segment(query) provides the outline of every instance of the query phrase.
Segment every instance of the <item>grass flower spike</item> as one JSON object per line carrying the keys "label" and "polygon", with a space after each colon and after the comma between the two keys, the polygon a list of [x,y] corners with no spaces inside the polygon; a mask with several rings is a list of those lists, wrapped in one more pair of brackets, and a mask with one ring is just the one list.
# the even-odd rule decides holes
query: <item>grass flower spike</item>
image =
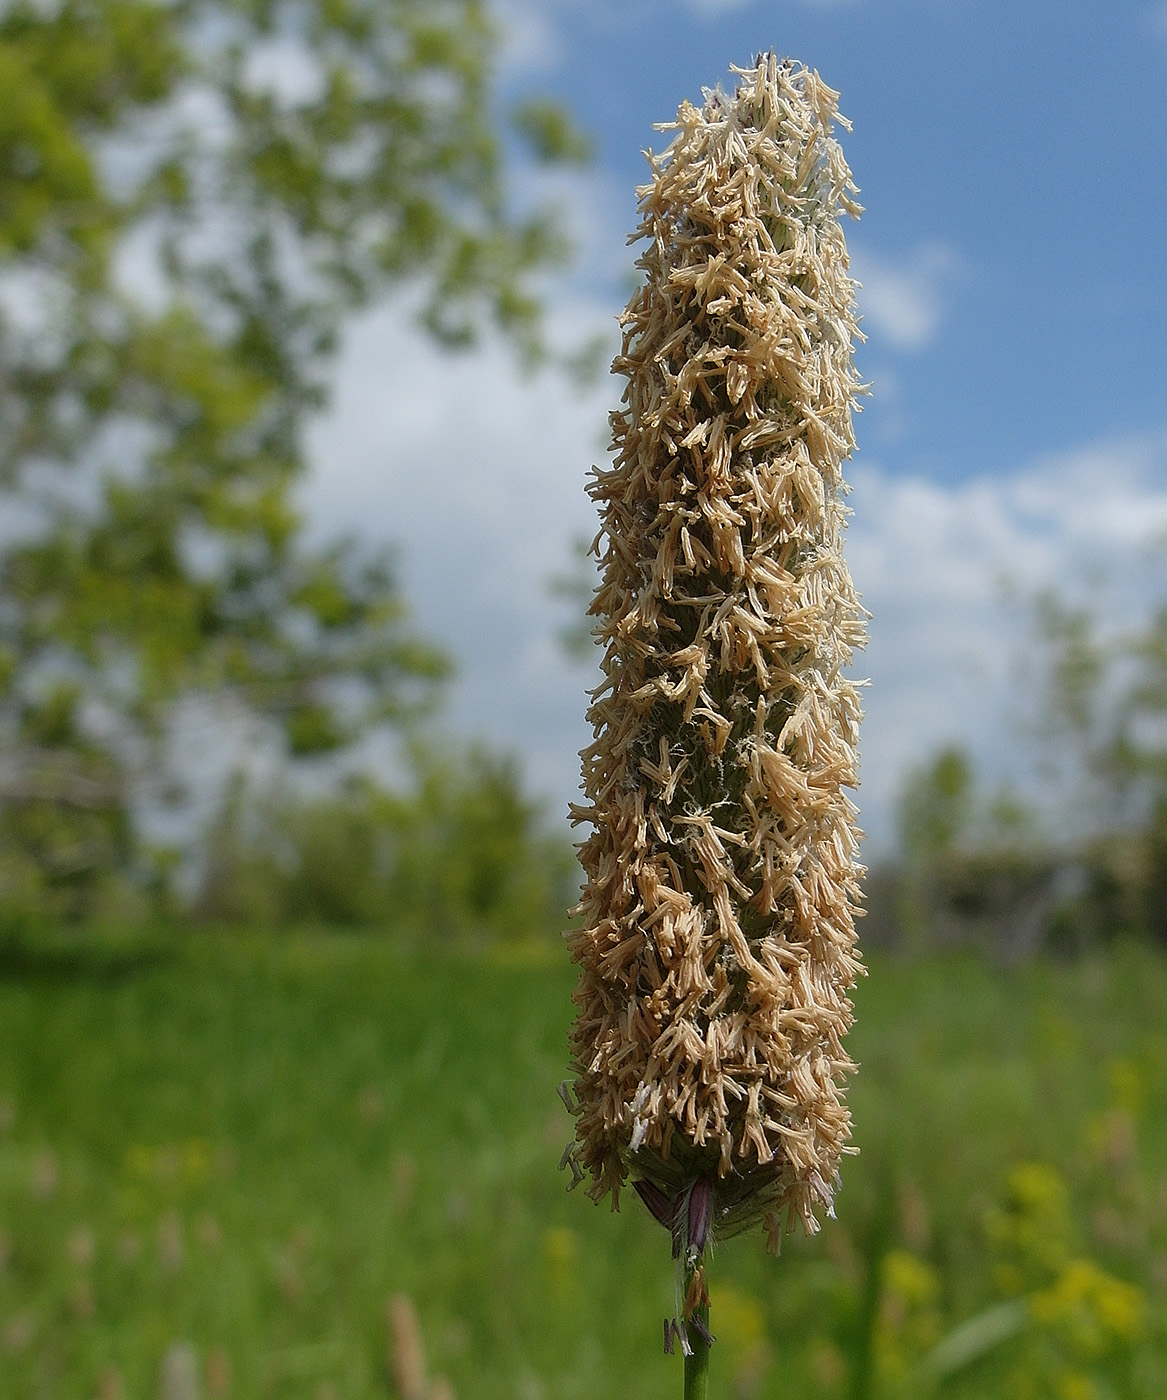
{"label": "grass flower spike", "polygon": [[571,1048],[576,1139],[567,1157],[598,1200],[631,1178],[646,1206],[670,1229],[684,1270],[682,1319],[704,1319],[699,1260],[709,1231],[724,1235],[763,1221],[772,1249],[794,1220],[813,1232],[818,1209],[828,1210],[851,1125],[840,1082],[853,1067],[841,1043],[853,1016],[848,994],[860,969],[855,946],[859,835],[846,789],[856,786],[859,696],[844,671],[864,637],[864,617],[841,552],[846,513],[841,465],[853,450],[855,295],[839,216],[860,213],[850,173],[832,133],[838,96],[812,71],[769,55],[738,75],[736,94],[707,93],[701,110],[685,102],[640,197],[643,283],[622,315],[623,346],[613,368],[627,379],[622,409],[612,415],[615,461],[597,470],[591,492],[601,511],[602,580],[593,603],[605,674],[588,714],[596,736],[582,756],[587,803],[572,814],[594,828],[583,846],[582,926],[568,938],[579,973]]}

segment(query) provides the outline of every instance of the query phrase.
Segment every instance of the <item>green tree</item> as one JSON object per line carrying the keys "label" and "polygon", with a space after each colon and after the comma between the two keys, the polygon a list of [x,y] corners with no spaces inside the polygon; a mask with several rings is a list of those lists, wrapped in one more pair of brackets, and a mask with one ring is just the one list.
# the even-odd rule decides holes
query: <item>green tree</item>
{"label": "green tree", "polygon": [[1070,606],[1052,593],[1040,596],[1036,606],[1036,690],[1039,697],[1033,726],[1048,769],[1072,791],[1086,831],[1141,828],[1167,794],[1167,607],[1160,607],[1145,623],[1106,633],[1088,608]]}
{"label": "green tree", "polygon": [[[346,315],[395,287],[410,286],[423,324],[444,343],[463,346],[492,321],[528,356],[538,349],[538,310],[530,275],[564,251],[549,216],[514,217],[505,196],[504,132],[495,114],[490,83],[494,36],[476,0],[21,0],[0,9],[0,478],[9,523],[0,545],[0,799],[0,899],[84,914],[134,874],[128,791],[145,774],[175,698],[195,692],[226,696],[281,725],[291,755],[322,752],[417,706],[446,669],[443,657],[411,635],[388,562],[347,544],[307,550],[289,494],[305,467],[304,425],[326,400],[326,371]],[[568,120],[549,103],[532,102],[515,112],[513,126],[540,159],[577,159],[586,153]]]}
{"label": "green tree", "polygon": [[444,755],[416,746],[410,756],[415,780],[406,792],[388,792],[366,777],[351,779],[336,792],[316,797],[281,788],[256,796],[235,783],[207,841],[199,913],[203,918],[232,923],[283,925],[291,923],[388,927],[436,938],[456,936],[525,937],[557,929],[577,891],[575,861],[567,840],[544,829],[539,808],[523,795],[516,766],[475,746],[448,748]]}
{"label": "green tree", "polygon": [[1065,819],[1053,824],[1064,847],[1063,859],[1078,870],[1076,895],[1059,910],[1053,931],[1056,938],[1074,945],[1134,932],[1167,938],[1167,607],[1158,607],[1145,622],[1107,631],[1087,608],[1069,606],[1052,594],[1038,601],[1037,693],[1039,697],[1034,728]]}
{"label": "green tree", "polygon": [[1008,790],[991,797],[983,791],[968,755],[956,748],[945,749],[907,778],[899,806],[901,867],[896,884],[900,922],[918,938],[949,937],[991,943],[1004,953],[1031,952],[1044,942],[1070,950],[1132,932],[1167,938],[1167,607],[1124,629],[1104,629],[1093,613],[1047,593],[1036,600],[1027,648],[1026,735],[1030,742],[1037,781],[1027,785],[1025,802]]}
{"label": "green tree", "polygon": [[971,763],[966,753],[957,747],[948,747],[939,752],[927,765],[910,775],[900,799],[899,810],[901,844],[905,860],[911,868],[931,866],[939,859],[951,854],[961,840],[967,837],[973,816],[974,776]]}
{"label": "green tree", "polygon": [[1043,838],[1031,810],[1007,787],[986,793],[968,754],[958,747],[946,747],[908,777],[899,802],[900,873],[897,885],[898,921],[912,943],[951,942],[979,944],[1008,959],[1033,954],[1044,937],[1059,858]]}

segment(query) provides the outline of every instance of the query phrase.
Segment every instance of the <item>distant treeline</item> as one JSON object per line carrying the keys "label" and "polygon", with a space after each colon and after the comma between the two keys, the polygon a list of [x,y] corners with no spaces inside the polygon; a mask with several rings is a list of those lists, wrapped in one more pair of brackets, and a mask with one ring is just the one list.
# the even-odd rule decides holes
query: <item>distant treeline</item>
{"label": "distant treeline", "polygon": [[[1022,959],[1043,951],[1071,954],[1121,939],[1148,938],[1167,945],[1167,809],[1158,804],[1138,827],[1101,831],[1078,841],[1035,840],[1027,837],[951,841],[940,847],[873,863],[866,880],[867,915],[861,926],[861,939],[868,946],[907,952],[939,946],[976,946],[1006,960]],[[939,788],[954,775],[972,774],[969,763],[959,749],[941,753],[912,792],[929,785]]]}
{"label": "distant treeline", "polygon": [[[24,710],[24,746],[0,772],[0,923],[9,928],[32,924],[182,922],[274,927],[307,924],[401,930],[432,938],[546,936],[562,930],[579,884],[568,833],[525,792],[518,763],[476,745],[403,744],[411,760],[394,788],[365,774],[307,790],[289,758],[284,779],[261,787],[231,782],[213,820],[177,850],[150,846],[136,817],[125,772],[79,728],[74,694],[61,687],[40,708]],[[865,946],[911,952],[938,946],[974,946],[1009,961],[1048,951],[1070,954],[1120,939],[1141,938],[1167,943],[1167,765],[1163,756],[1167,705],[1167,611],[1122,636],[1104,635],[1089,615],[1045,600],[1037,610],[1027,701],[1029,748],[1017,745],[1019,777],[990,786],[960,746],[947,747],[908,775],[900,800],[896,855],[874,863],[866,881]]]}
{"label": "distant treeline", "polygon": [[196,898],[188,906],[193,917],[219,922],[286,926],[298,923],[385,928],[432,937],[523,938],[562,928],[577,890],[576,863],[569,841],[545,824],[539,806],[523,794],[516,763],[473,746],[441,761],[427,754],[414,761],[414,781],[405,794],[392,792],[368,778],[351,779],[330,795],[315,798],[280,791],[249,802],[242,787],[235,787],[209,835]]}
{"label": "distant treeline", "polygon": [[367,776],[345,778],[323,793],[308,794],[289,780],[257,790],[236,778],[211,825],[186,850],[153,848],[141,840],[121,789],[98,779],[83,793],[44,786],[0,805],[0,929],[15,930],[49,924],[207,924],[255,927],[321,926],[374,928],[434,938],[523,938],[561,928],[577,891],[576,865],[569,839],[546,823],[540,806],[524,794],[516,764],[475,745],[446,751],[414,750],[409,778],[395,791]]}
{"label": "distant treeline", "polygon": [[908,777],[900,802],[898,856],[870,870],[864,938],[873,945],[909,949],[936,944],[977,944],[1004,958],[1020,958],[1045,950],[1070,953],[1123,938],[1140,937],[1167,944],[1167,608],[1124,632],[1106,634],[1087,610],[1069,608],[1048,596],[1039,600],[1035,613],[1028,686],[1019,692],[1027,742],[1025,777],[987,788],[964,749],[950,746]]}

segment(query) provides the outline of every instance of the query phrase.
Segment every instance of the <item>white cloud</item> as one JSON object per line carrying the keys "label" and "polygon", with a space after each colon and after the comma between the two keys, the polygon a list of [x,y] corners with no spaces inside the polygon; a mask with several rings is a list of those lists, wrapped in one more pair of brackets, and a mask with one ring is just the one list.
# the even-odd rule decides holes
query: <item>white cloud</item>
{"label": "white cloud", "polygon": [[[315,435],[318,470],[303,498],[316,531],[346,528],[400,544],[403,583],[420,630],[442,642],[460,663],[447,717],[453,729],[484,734],[521,754],[531,783],[561,813],[576,794],[588,671],[566,664],[555,639],[564,615],[545,590],[546,579],[567,564],[571,539],[595,532],[594,512],[584,492],[588,469],[603,453],[606,413],[618,400],[619,384],[608,379],[582,396],[551,374],[521,381],[507,353],[495,347],[474,358],[446,358],[404,329],[400,315],[382,312],[362,323],[345,353],[335,408]],[[1012,476],[987,475],[956,485],[896,475],[880,465],[856,464],[849,560],[872,617],[870,646],[859,668],[872,678],[864,736],[863,820],[875,848],[890,840],[895,795],[906,768],[958,737],[998,774],[1018,750],[1009,728],[1014,668],[1025,635],[1022,615],[1001,597],[1005,578],[1024,595],[1053,584],[1073,597],[1091,589],[1115,617],[1148,605],[1147,575],[1132,565],[1145,543],[1167,534],[1167,435],[1095,446],[1038,460]],[[563,325],[574,336],[612,323],[601,307],[561,308]],[[1104,572],[1112,578],[1109,592],[1091,581]]]}
{"label": "white cloud", "polygon": [[[572,539],[594,533],[593,512],[584,491],[587,472],[603,451],[603,432],[613,395],[607,381],[582,394],[551,373],[523,381],[516,373],[513,357],[499,346],[472,357],[444,356],[405,327],[400,313],[382,312],[369,317],[352,335],[344,356],[334,408],[314,436],[318,469],[304,491],[304,508],[320,535],[344,529],[399,544],[403,584],[419,629],[445,646],[459,665],[446,717],[453,729],[482,734],[521,752],[533,787],[551,795],[559,812],[575,794],[588,672],[565,665],[555,640],[563,609],[547,594],[546,581],[568,563]],[[611,334],[611,318],[584,304],[564,313],[563,338],[575,342],[598,330]]]}
{"label": "white cloud", "polygon": [[934,338],[942,322],[945,306],[945,291],[959,268],[959,261],[953,251],[943,244],[930,241],[908,258],[897,262],[881,258],[860,247],[852,247],[853,272],[861,284],[858,300],[867,332],[885,340],[893,348],[910,351],[922,349]]}
{"label": "white cloud", "polygon": [[[529,163],[515,170],[511,185],[516,208],[523,210],[551,208],[573,251],[566,278],[572,288],[587,287],[596,295],[611,299],[613,316],[626,295],[625,284],[634,273],[634,261],[638,253],[629,250],[626,232],[638,222],[633,194],[602,167],[583,170],[553,168]],[[548,296],[563,295],[566,274],[560,270],[548,284]]]}
{"label": "white cloud", "polygon": [[1091,601],[1111,623],[1143,614],[1156,596],[1147,548],[1167,532],[1167,441],[1167,436],[1106,444],[1039,460],[1014,476],[984,476],[958,485],[895,476],[877,467],[856,468],[849,560],[872,617],[870,644],[861,666],[872,678],[865,729],[862,801],[865,823],[881,845],[890,835],[895,793],[906,770],[947,742],[959,740],[999,779],[1019,758],[1021,746],[1011,723],[1018,708],[1016,670],[1026,638],[1025,612],[1006,600],[1004,583],[1024,599],[1049,586],[1074,601]]}
{"label": "white cloud", "polygon": [[244,77],[252,89],[269,94],[280,102],[290,104],[319,100],[323,96],[326,77],[305,41],[288,34],[275,36],[249,53]]}
{"label": "white cloud", "polygon": [[500,34],[499,69],[504,80],[520,74],[545,73],[554,69],[563,58],[563,45],[552,11],[557,7],[544,3],[536,5],[527,0],[494,0],[490,6]]}

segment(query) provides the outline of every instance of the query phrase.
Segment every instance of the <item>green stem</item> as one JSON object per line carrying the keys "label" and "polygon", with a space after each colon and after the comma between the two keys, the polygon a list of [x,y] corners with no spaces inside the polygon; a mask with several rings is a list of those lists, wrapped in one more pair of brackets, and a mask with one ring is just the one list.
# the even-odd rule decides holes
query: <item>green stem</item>
{"label": "green stem", "polygon": [[[684,1400],[706,1400],[709,1357],[709,1346],[699,1334],[696,1328],[691,1327],[686,1330],[692,1347],[692,1354],[685,1357],[684,1364]],[[694,1310],[694,1314],[708,1329],[709,1311],[708,1306],[702,1306]]]}

